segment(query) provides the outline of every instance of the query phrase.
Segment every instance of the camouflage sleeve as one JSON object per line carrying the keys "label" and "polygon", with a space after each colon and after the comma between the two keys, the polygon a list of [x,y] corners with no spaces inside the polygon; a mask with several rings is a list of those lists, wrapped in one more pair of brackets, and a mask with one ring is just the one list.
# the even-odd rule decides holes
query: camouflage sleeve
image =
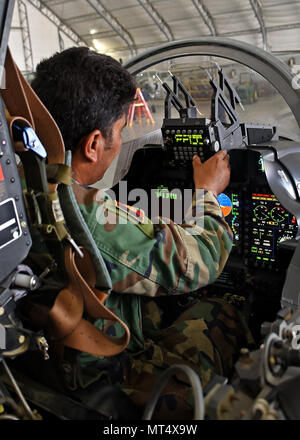
{"label": "camouflage sleeve", "polygon": [[[232,246],[232,232],[225,220],[221,209],[217,199],[211,191],[205,191],[201,190],[194,194],[193,202],[185,216],[186,223],[178,226],[168,219],[161,219],[162,229],[164,235],[161,252],[155,253],[157,260],[153,262],[153,266],[157,265],[164,274],[164,279],[168,281],[168,285],[160,284],[167,288],[167,293],[179,293],[193,291],[214,282],[218,277],[222,271],[227,260]],[[163,294],[163,292],[158,291],[156,295]]]}
{"label": "camouflage sleeve", "polygon": [[203,191],[195,197],[186,217],[186,224],[178,225],[161,217],[158,224],[154,224],[149,221],[143,225],[130,222],[122,225],[118,216],[116,221],[112,221],[111,211],[103,202],[99,202],[99,196],[89,194],[89,202],[77,199],[83,215],[90,230],[103,256],[111,276],[114,291],[118,292],[154,296],[170,294],[177,294],[196,290],[201,287],[214,282],[221,272],[228,257],[232,244],[232,236],[230,228],[225,221],[217,199],[210,191]]}

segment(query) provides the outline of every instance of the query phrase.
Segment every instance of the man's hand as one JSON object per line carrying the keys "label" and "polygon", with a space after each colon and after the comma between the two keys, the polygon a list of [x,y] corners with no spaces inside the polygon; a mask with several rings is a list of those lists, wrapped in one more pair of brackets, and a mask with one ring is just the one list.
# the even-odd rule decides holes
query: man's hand
{"label": "man's hand", "polygon": [[220,151],[207,160],[203,164],[198,156],[194,156],[193,161],[194,178],[195,188],[198,189],[202,189],[211,190],[216,196],[223,192],[228,185],[230,180],[230,171],[229,156],[225,150],[220,150]]}

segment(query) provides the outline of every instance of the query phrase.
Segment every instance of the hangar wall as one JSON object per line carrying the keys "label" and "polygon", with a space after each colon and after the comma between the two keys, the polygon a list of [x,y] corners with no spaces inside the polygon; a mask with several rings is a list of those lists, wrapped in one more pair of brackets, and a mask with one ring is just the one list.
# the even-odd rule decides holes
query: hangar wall
{"label": "hangar wall", "polygon": [[[60,46],[59,38],[63,39],[61,43],[65,49],[76,44],[66,35],[60,32],[60,38],[57,25],[52,22],[46,17],[35,7],[30,4],[27,0],[22,1],[26,5],[33,60],[33,69],[44,58],[48,57],[57,51],[61,51]],[[19,67],[23,72],[27,71],[25,63],[24,48],[23,49],[22,31],[20,25],[20,19],[18,7],[18,1],[16,1],[14,11],[9,41],[9,45],[13,54],[15,60]]]}

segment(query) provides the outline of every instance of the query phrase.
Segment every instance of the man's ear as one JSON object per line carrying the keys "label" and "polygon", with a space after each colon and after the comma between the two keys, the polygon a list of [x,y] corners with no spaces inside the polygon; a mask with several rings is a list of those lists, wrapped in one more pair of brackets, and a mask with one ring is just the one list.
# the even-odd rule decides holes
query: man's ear
{"label": "man's ear", "polygon": [[89,161],[94,163],[99,162],[103,154],[105,143],[105,139],[102,134],[100,130],[94,130],[83,138],[80,143],[81,143],[81,151],[85,159]]}

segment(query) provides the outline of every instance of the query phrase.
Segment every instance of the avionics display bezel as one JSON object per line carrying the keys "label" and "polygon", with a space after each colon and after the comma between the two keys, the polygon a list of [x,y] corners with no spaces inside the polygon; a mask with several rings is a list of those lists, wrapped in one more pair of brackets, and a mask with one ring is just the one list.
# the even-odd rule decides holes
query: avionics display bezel
{"label": "avionics display bezel", "polygon": [[285,237],[289,240],[295,238],[298,229],[295,217],[285,209],[271,192],[251,192],[249,199],[251,206],[249,212],[249,255],[250,261],[255,261],[259,264],[267,264],[273,266],[279,265],[278,256],[278,247],[281,240]]}
{"label": "avionics display bezel", "polygon": [[[218,196],[218,200],[220,204],[225,220],[229,225],[233,233],[233,244],[232,253],[242,253],[243,237],[243,195],[241,191],[237,191],[233,186],[232,188],[226,189],[223,193]],[[220,198],[224,195],[230,199],[231,204],[231,208],[230,213],[226,215],[226,211],[223,210],[220,202]]]}

